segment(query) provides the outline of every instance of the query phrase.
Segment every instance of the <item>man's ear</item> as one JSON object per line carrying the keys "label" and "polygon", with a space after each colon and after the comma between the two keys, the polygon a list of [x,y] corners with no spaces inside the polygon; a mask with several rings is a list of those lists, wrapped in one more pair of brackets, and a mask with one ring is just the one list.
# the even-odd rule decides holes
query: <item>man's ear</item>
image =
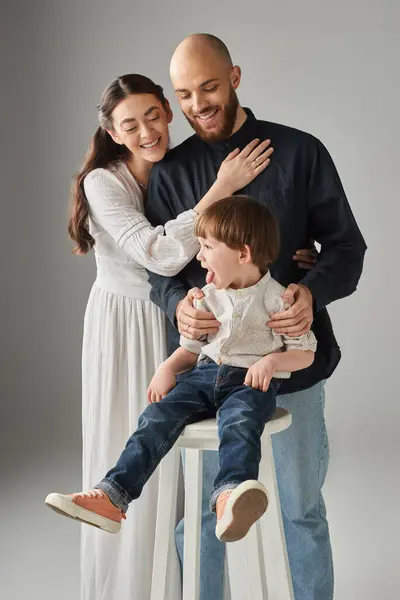
{"label": "man's ear", "polygon": [[230,77],[232,86],[235,90],[239,87],[241,79],[241,69],[240,67],[236,65],[232,69]]}

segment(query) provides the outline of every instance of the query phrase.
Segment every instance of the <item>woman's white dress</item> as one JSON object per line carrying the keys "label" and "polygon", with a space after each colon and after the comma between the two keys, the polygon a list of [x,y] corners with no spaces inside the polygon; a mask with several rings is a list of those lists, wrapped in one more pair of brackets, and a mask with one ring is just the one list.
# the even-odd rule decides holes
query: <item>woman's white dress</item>
{"label": "woman's white dress", "polygon": [[[174,275],[192,259],[199,246],[193,234],[194,212],[188,211],[166,225],[164,236],[162,227],[152,228],[143,215],[143,198],[139,187],[124,162],[109,169],[95,169],[86,178],[84,184],[90,207],[90,231],[95,240],[97,276],[89,297],[84,324],[82,369],[83,381],[83,490],[88,490],[100,481],[116,461],[137,424],[138,417],[147,405],[146,389],[156,368],[165,358],[165,338],[164,315],[149,299],[150,288],[145,268],[166,275]],[[158,470],[145,486],[142,496],[131,504],[119,535],[112,535],[86,525],[82,526],[81,563],[82,600],[149,600],[150,593],[158,488]],[[171,600],[180,599],[179,571],[175,569],[177,574],[172,584]]]}

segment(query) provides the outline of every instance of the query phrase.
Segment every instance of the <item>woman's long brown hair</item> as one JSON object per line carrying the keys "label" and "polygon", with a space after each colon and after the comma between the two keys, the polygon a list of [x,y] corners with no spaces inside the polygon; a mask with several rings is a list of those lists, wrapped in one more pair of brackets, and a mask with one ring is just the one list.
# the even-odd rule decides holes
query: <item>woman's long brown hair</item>
{"label": "woman's long brown hair", "polygon": [[117,105],[124,99],[133,94],[153,94],[165,106],[166,101],[161,87],[145,76],[138,74],[129,74],[119,77],[111,82],[104,91],[99,105],[97,106],[100,125],[92,139],[90,147],[85,157],[82,167],[74,177],[71,192],[68,226],[69,235],[75,243],[74,254],[86,254],[94,246],[94,240],[88,229],[89,205],[84,190],[84,179],[91,171],[97,168],[107,168],[121,160],[125,160],[131,155],[127,147],[116,143],[106,130],[113,130],[112,114]]}

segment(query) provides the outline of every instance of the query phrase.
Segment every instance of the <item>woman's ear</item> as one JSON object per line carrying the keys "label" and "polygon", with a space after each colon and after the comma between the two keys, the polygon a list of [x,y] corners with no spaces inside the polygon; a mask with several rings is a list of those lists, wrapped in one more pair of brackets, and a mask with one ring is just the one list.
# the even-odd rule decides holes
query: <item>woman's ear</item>
{"label": "woman's ear", "polygon": [[166,98],[165,101],[165,109],[167,116],[167,121],[169,125],[172,122],[173,118],[173,113],[171,109],[169,101]]}
{"label": "woman's ear", "polygon": [[116,143],[120,145],[124,145],[123,144],[120,139],[116,132],[112,130],[106,129],[107,132],[113,140]]}

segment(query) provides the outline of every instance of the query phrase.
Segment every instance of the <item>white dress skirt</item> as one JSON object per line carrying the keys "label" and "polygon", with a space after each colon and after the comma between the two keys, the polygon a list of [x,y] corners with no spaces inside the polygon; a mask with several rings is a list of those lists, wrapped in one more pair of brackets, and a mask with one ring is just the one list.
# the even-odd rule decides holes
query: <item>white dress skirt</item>
{"label": "white dress skirt", "polygon": [[[138,185],[122,162],[114,170],[95,170],[85,179],[85,190],[90,206],[90,230],[95,240],[97,277],[90,294],[85,316],[82,360],[83,490],[87,491],[99,482],[115,463],[137,425],[139,415],[147,406],[147,388],[156,368],[166,357],[166,340],[164,315],[149,299],[150,288],[145,267],[163,274],[176,272],[194,257],[199,245],[193,235],[194,213],[189,211],[165,229],[167,235],[159,237],[163,228],[152,229],[143,216],[143,201]],[[150,594],[158,493],[158,468],[146,485],[140,498],[131,503],[119,534],[112,535],[87,525],[82,525],[81,560],[81,600],[149,600]],[[181,594],[178,558],[176,554],[171,581],[170,600],[180,600]]]}

